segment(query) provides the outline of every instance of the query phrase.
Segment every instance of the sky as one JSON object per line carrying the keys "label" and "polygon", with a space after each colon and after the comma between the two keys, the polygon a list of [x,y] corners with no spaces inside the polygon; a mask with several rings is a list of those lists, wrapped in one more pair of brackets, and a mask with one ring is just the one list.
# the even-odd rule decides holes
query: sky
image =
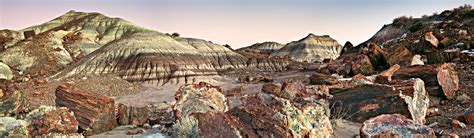
{"label": "sky", "polygon": [[404,15],[416,17],[437,13],[466,4],[474,5],[474,0],[0,0],[0,29],[8,29],[17,30],[49,21],[71,10],[87,12],[99,12],[110,17],[118,17],[144,27],[166,33],[178,32],[181,36],[205,39],[220,44],[228,44],[235,48],[247,46],[258,42],[269,41],[275,41],[283,44],[300,39],[311,33],[318,35],[329,35],[341,44],[350,41],[356,45],[368,39],[373,35],[385,24],[391,23],[393,19]]}

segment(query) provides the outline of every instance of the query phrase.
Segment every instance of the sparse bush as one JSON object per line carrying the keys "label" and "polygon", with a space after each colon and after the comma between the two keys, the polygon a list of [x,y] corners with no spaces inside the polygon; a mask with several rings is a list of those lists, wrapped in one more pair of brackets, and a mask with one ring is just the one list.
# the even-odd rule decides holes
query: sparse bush
{"label": "sparse bush", "polygon": [[179,34],[175,32],[176,33],[172,33],[171,36],[171,37],[176,38],[176,37],[180,37],[180,34]]}

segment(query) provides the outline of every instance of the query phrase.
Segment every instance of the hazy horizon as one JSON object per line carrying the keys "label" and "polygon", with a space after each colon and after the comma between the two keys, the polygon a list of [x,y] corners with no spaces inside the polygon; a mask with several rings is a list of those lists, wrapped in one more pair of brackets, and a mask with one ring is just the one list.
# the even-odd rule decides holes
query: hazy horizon
{"label": "hazy horizon", "polygon": [[393,19],[404,15],[408,16],[419,17],[423,15],[429,15],[458,7],[464,4],[469,4],[473,5],[473,1],[463,0],[420,0],[416,1],[402,0],[398,1],[390,0],[335,0],[331,1],[321,0],[292,0],[278,0],[270,2],[261,0],[242,0],[238,1],[226,0],[155,0],[105,0],[99,1],[84,0],[0,0],[0,29],[7,29],[18,30],[49,21],[71,10],[86,12],[98,12],[110,17],[118,17],[144,27],[166,33],[178,32],[181,36],[204,39],[221,44],[230,44],[234,49],[265,41],[275,41],[283,44],[300,39],[311,33],[318,35],[329,35],[341,44],[350,41],[356,45],[368,39],[374,34],[385,24],[391,23]]}

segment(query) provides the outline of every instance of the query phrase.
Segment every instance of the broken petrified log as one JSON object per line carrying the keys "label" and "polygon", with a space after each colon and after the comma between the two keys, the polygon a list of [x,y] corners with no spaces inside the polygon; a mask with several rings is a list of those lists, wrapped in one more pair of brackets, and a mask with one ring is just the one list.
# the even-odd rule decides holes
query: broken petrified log
{"label": "broken petrified log", "polygon": [[46,106],[42,106],[35,110],[34,110],[27,115],[28,122],[31,122],[28,126],[29,135],[34,136],[39,136],[51,134],[55,133],[64,134],[72,134],[78,132],[78,122],[74,116],[74,115],[69,109],[64,107],[58,108]]}
{"label": "broken petrified log", "polygon": [[369,84],[363,85],[356,85],[352,87],[347,87],[343,90],[333,94],[333,98],[329,100],[333,107],[331,112],[333,115],[345,117],[348,119],[358,122],[362,122],[370,118],[383,114],[388,114],[399,113],[408,116],[418,123],[424,123],[427,110],[429,106],[429,96],[425,89],[423,80],[417,78],[415,79],[406,80],[397,82],[392,85]]}
{"label": "broken petrified log", "polygon": [[367,137],[436,137],[434,131],[429,127],[415,122],[409,119],[402,115],[396,114],[388,114],[386,115],[381,115],[370,119],[364,122],[360,130],[360,136],[364,138]]}
{"label": "broken petrified log", "polygon": [[145,124],[148,120],[149,113],[148,108],[146,105],[140,106],[128,105],[121,103],[119,103],[118,108],[118,123],[122,125],[141,125]]}
{"label": "broken petrified log", "polygon": [[446,63],[444,64],[433,65],[413,66],[407,67],[399,69],[393,74],[392,78],[399,80],[404,80],[412,78],[420,78],[425,82],[426,88],[431,95],[436,96],[445,96],[449,99],[451,99],[455,96],[455,92],[459,89],[459,80],[456,72],[453,67],[453,64]]}
{"label": "broken petrified log", "polygon": [[325,137],[333,135],[333,130],[329,118],[329,110],[326,98],[320,97],[317,95],[324,95],[314,93],[313,97],[309,94],[301,94],[305,96],[299,96],[291,97],[292,100],[286,99],[272,94],[262,93],[257,93],[255,94],[247,95],[241,99],[243,104],[233,108],[229,111],[227,113],[240,119],[243,123],[248,125],[261,137]]}
{"label": "broken petrified log", "polygon": [[221,89],[215,86],[205,83],[201,82],[200,84],[196,84],[186,85],[180,88],[176,95],[175,94],[176,103],[173,108],[178,119],[187,116],[192,113],[197,112],[204,113],[208,111],[219,112],[224,112],[228,110],[228,106],[226,97],[221,93]]}
{"label": "broken petrified log", "polygon": [[113,129],[117,126],[117,122],[115,114],[115,108],[114,101],[112,98],[97,94],[86,91],[76,86],[75,86],[74,82],[62,82],[56,90],[55,94],[56,96],[56,102],[57,106],[69,108],[73,112],[79,123],[79,128],[83,129],[83,134],[87,136],[104,132],[109,131]]}
{"label": "broken petrified log", "polygon": [[376,75],[375,81],[376,83],[385,84],[390,84],[392,81],[392,76],[396,71],[400,69],[400,66],[397,64],[394,65],[388,69],[382,72],[377,76]]}
{"label": "broken petrified log", "polygon": [[469,110],[464,113],[464,119],[465,119],[467,124],[473,125],[474,123],[474,108],[473,108]]}
{"label": "broken petrified log", "polygon": [[411,62],[413,59],[413,54],[403,45],[394,45],[396,46],[389,47],[386,52],[384,57],[385,57],[389,65],[393,66],[393,65],[397,64],[403,67],[408,66],[409,66]]}
{"label": "broken petrified log", "polygon": [[310,78],[309,76],[310,84],[317,85],[333,85],[338,83],[338,79],[335,77],[330,75],[319,73],[314,73]]}

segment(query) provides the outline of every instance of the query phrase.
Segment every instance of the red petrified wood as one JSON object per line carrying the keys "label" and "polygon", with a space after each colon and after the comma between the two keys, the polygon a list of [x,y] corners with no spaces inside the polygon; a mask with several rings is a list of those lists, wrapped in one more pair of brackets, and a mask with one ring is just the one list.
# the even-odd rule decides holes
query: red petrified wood
{"label": "red petrified wood", "polygon": [[83,130],[83,134],[87,136],[104,132],[109,131],[113,129],[117,126],[117,121],[115,115],[115,110],[114,101],[112,98],[101,95],[96,94],[83,90],[75,85],[74,82],[64,82],[59,85],[56,91],[56,105],[62,107],[66,107],[73,111],[79,123],[79,127]]}

